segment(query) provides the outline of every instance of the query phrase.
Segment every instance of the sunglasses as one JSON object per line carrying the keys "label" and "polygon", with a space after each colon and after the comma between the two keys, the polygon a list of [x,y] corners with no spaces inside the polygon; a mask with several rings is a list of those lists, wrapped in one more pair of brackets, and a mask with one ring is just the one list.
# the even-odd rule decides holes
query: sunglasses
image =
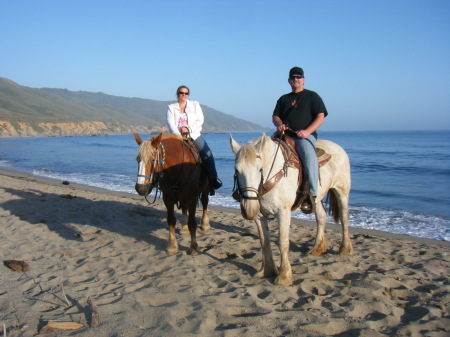
{"label": "sunglasses", "polygon": [[293,75],[289,78],[292,79],[300,79],[305,77],[301,75],[300,75]]}
{"label": "sunglasses", "polygon": [[179,95],[189,95],[189,92],[179,92]]}

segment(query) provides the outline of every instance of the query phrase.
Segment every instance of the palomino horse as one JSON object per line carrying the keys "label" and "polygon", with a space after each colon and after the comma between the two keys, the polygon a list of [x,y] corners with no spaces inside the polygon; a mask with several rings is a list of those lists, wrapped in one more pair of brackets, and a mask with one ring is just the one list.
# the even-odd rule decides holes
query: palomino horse
{"label": "palomino horse", "polygon": [[[269,277],[278,275],[274,284],[288,286],[293,284],[292,272],[288,257],[289,245],[289,232],[291,220],[291,209],[296,199],[298,179],[298,169],[287,165],[281,149],[277,149],[278,144],[264,134],[261,138],[254,139],[241,147],[230,135],[231,147],[236,156],[235,161],[235,175],[240,194],[240,204],[242,216],[246,219],[255,221],[258,228],[263,255],[261,268],[254,277]],[[350,189],[350,166],[348,157],[345,151],[335,143],[325,140],[317,140],[317,148],[321,148],[332,157],[325,165],[320,167],[320,178],[319,189],[316,201],[316,212],[317,232],[314,246],[309,254],[320,255],[327,250],[325,237],[326,213],[321,201],[330,191],[331,203],[335,221],[341,220],[343,233],[340,249],[340,254],[352,254],[353,251],[348,232],[348,200]],[[269,218],[277,218],[279,226],[279,247],[281,255],[281,263],[279,273],[274,262],[270,244],[270,239],[268,225]],[[267,181],[284,169],[282,177],[269,192],[262,194],[261,192],[264,188],[264,181]]]}
{"label": "palomino horse", "polygon": [[207,208],[209,198],[208,194],[209,190],[208,181],[202,174],[202,169],[195,152],[188,145],[181,136],[171,134],[161,135],[143,141],[138,134],[134,134],[136,141],[140,146],[137,158],[138,164],[138,176],[135,188],[139,195],[147,196],[155,186],[162,191],[163,200],[167,210],[167,220],[169,228],[169,240],[167,252],[171,255],[178,253],[178,246],[175,235],[175,229],[176,221],[174,209],[176,203],[182,209],[184,224],[183,229],[185,233],[187,227],[191,236],[191,244],[187,254],[198,255],[198,246],[196,238],[197,225],[195,215],[198,198],[202,201],[203,210],[201,224],[201,230],[210,230]]}

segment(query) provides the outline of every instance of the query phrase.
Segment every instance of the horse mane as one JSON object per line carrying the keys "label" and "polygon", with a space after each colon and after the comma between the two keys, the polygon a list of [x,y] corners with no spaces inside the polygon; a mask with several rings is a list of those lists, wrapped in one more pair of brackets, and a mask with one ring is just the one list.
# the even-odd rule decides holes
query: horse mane
{"label": "horse mane", "polygon": [[242,145],[240,150],[239,151],[236,156],[236,162],[240,161],[244,161],[250,164],[252,164],[256,163],[257,155],[255,147],[253,144],[248,143],[243,145]]}
{"label": "horse mane", "polygon": [[143,162],[146,163],[150,162],[154,157],[156,150],[154,146],[153,148],[152,141],[154,139],[147,139],[143,142],[142,142],[139,148],[138,155]]}
{"label": "horse mane", "polygon": [[269,143],[263,141],[265,136],[260,137],[262,138],[257,138],[252,140],[246,144],[242,145],[240,150],[236,156],[236,161],[245,160],[247,163],[252,164],[256,163],[256,158],[260,153],[262,158],[264,162],[268,156],[261,155],[270,149],[267,147]]}
{"label": "horse mane", "polygon": [[[155,137],[154,137],[147,139],[140,144],[138,155],[144,163],[147,163],[154,159],[156,148],[152,145],[152,141],[153,141]],[[183,138],[179,135],[173,134],[163,134],[161,140],[170,140],[172,139],[182,141]]]}

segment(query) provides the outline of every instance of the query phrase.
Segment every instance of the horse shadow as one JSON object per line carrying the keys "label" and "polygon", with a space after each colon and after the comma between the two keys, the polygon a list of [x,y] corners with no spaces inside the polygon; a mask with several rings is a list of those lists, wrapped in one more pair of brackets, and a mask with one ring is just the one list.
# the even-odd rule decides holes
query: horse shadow
{"label": "horse shadow", "polygon": [[[70,194],[49,193],[31,189],[24,190],[5,187],[4,191],[16,197],[2,203],[2,208],[18,218],[31,224],[45,225],[50,230],[66,240],[81,241],[86,233],[93,236],[103,230],[117,233],[122,236],[145,242],[158,250],[164,251],[167,247],[166,229],[167,231],[166,211],[144,205],[135,204],[136,197],[131,196],[129,201],[98,200],[83,197],[81,190],[76,197]],[[236,225],[213,221],[211,225],[213,229],[222,230],[242,236],[252,236],[255,240],[259,240],[258,236],[250,232],[248,227],[244,228]],[[231,263],[253,275],[257,271],[245,263],[235,260],[232,256],[224,258],[211,257],[222,263]],[[291,241],[291,248],[297,252],[305,253],[307,248]],[[208,247],[200,245],[200,252],[208,254]],[[164,229],[163,237],[154,232]],[[253,253],[260,254],[259,246]],[[186,248],[180,241],[180,248]]]}
{"label": "horse shadow", "polygon": [[164,250],[168,241],[157,236],[153,232],[162,228],[167,228],[166,221],[166,212],[153,208],[126,202],[98,200],[67,194],[44,193],[34,189],[23,190],[6,188],[3,190],[17,197],[2,203],[2,208],[18,218],[31,224],[43,224],[64,239],[80,241],[86,233],[95,234],[105,230],[133,238],[137,241],[144,241],[158,249]]}

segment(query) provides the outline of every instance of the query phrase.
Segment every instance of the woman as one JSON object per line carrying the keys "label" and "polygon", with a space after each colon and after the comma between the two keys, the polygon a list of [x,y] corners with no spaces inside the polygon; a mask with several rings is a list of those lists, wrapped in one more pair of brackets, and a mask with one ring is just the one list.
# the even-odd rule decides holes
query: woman
{"label": "woman", "polygon": [[208,172],[211,190],[209,194],[214,195],[214,190],[220,188],[222,184],[221,180],[218,178],[213,155],[208,145],[202,136],[201,131],[204,120],[203,113],[199,103],[188,99],[190,92],[189,87],[182,85],[176,91],[178,102],[168,105],[167,116],[166,116],[169,132],[180,135],[188,135],[192,140],[199,152],[204,165]]}

